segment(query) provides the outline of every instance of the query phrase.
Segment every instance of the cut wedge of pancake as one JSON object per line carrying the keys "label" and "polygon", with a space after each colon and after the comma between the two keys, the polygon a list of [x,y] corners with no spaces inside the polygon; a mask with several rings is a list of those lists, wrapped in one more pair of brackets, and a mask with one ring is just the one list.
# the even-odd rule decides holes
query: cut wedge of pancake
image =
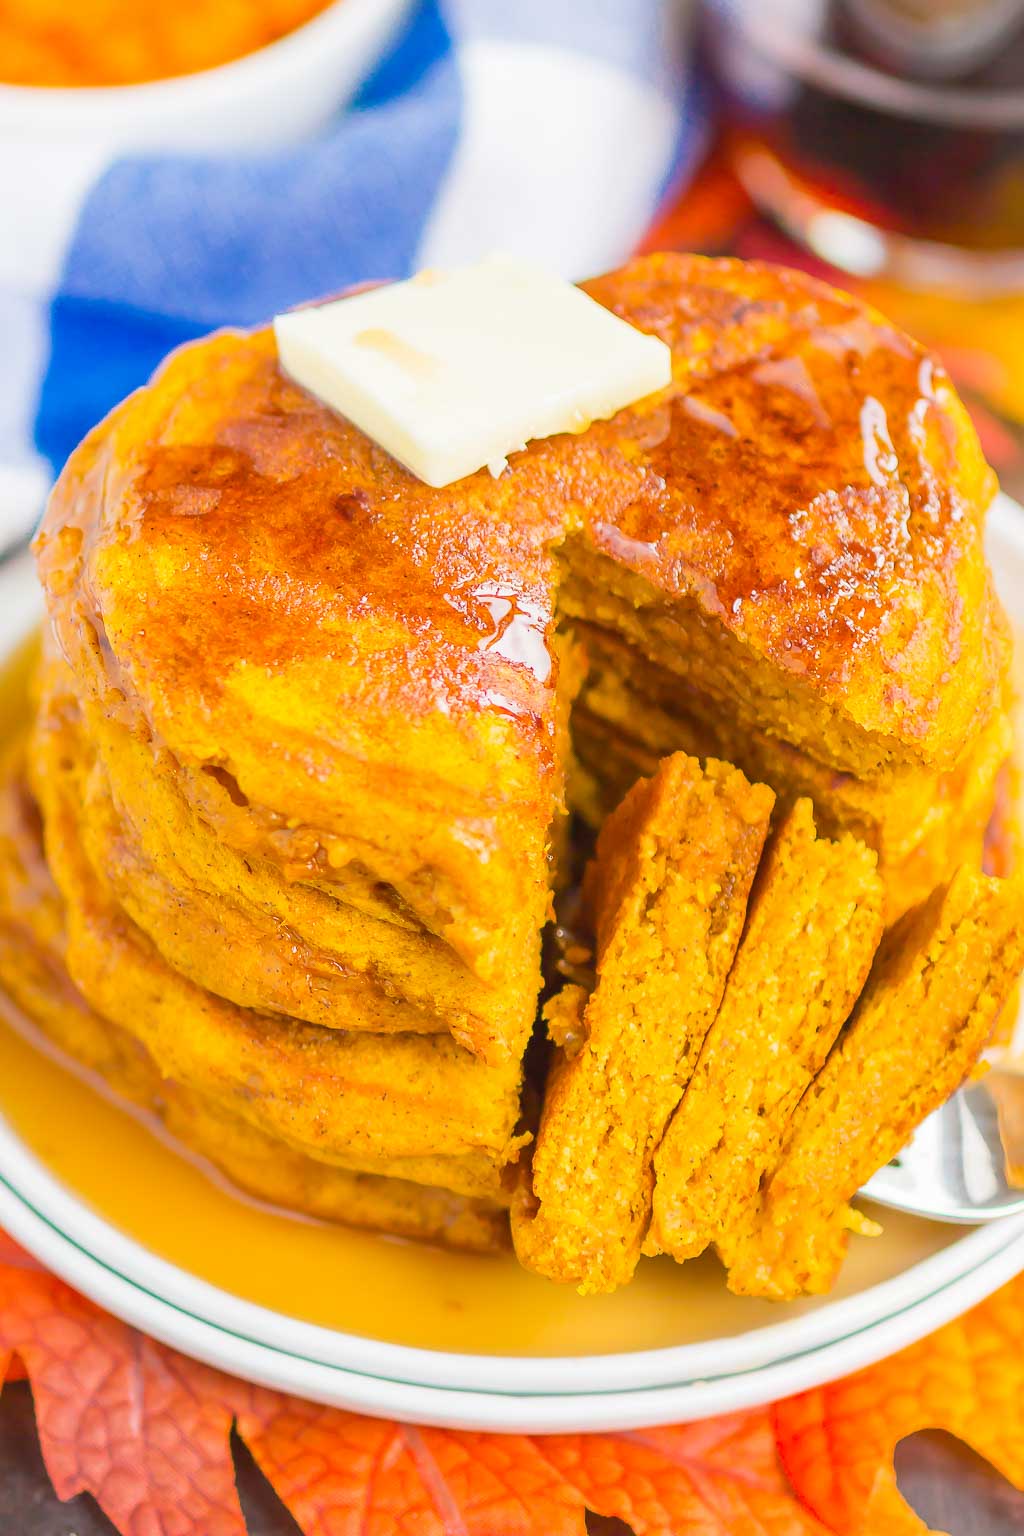
{"label": "cut wedge of pancake", "polygon": [[602,829],[584,887],[596,933],[596,985],[588,999],[579,988],[569,988],[548,1006],[549,1030],[561,1044],[550,1069],[533,1160],[531,1188],[520,1192],[513,1213],[513,1236],[519,1258],[528,1267],[587,1292],[611,1290],[632,1278],[650,1216],[654,1153],[696,1062],[706,1032],[716,1013],[739,939],[774,800],[771,791],[719,762],[700,763],[681,754],[665,761],[651,780],[640,780]]}
{"label": "cut wedge of pancake", "polygon": [[656,1155],[652,1223],[645,1252],[669,1252],[678,1262],[694,1256],[735,1229],[757,1202],[761,1176],[773,1166],[797,1103],[824,1063],[867,978],[883,929],[883,894],[874,854],[850,836],[838,842],[817,838],[810,801],[800,800],[775,832],[764,857],[750,901],[746,926],[717,1015],[704,1041],[700,1058]]}
{"label": "cut wedge of pancake", "polygon": [[858,1189],[902,1148],[918,1124],[954,1092],[973,1068],[1024,962],[1024,893],[1018,883],[996,880],[966,867],[888,935],[858,1005],[826,1063],[801,1100],[751,1218],[719,1236],[718,1244],[733,1291],[782,1299],[827,1291],[835,1281],[851,1231],[870,1226],[850,1204]]}

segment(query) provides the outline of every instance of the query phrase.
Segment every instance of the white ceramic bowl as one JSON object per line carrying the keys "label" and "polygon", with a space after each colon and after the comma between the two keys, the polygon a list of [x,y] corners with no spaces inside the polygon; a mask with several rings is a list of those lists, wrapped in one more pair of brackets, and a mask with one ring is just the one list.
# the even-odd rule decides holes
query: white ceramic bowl
{"label": "white ceramic bowl", "polygon": [[99,144],[110,149],[250,150],[291,144],[316,131],[353,94],[409,8],[410,0],[337,0],[298,29],[262,49],[212,69],[143,84],[98,88],[42,88],[0,84],[0,138],[28,143],[63,142]]}

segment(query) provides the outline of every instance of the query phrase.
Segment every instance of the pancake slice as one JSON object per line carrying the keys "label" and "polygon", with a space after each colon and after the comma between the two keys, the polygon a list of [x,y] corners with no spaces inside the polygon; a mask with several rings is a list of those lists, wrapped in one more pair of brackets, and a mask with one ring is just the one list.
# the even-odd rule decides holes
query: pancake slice
{"label": "pancake slice", "polygon": [[652,779],[639,781],[602,829],[583,889],[596,930],[596,984],[588,999],[580,987],[568,987],[547,1006],[549,1030],[559,1046],[550,1069],[532,1169],[532,1192],[521,1192],[513,1210],[513,1239],[523,1264],[556,1280],[574,1282],[582,1293],[611,1290],[631,1279],[650,1218],[654,1152],[693,1069],[706,1031],[715,1015],[742,929],[750,889],[768,830],[774,795],[726,764],[710,761],[703,770],[697,760],[678,754],[664,762]]}
{"label": "pancake slice", "polygon": [[645,1253],[669,1252],[678,1262],[695,1256],[734,1228],[756,1201],[762,1173],[775,1163],[787,1125],[805,1089],[818,1073],[867,978],[883,930],[883,892],[874,854],[851,836],[835,842],[817,838],[810,801],[800,799],[772,837],[753,888],[744,935],[728,978],[722,1004],[704,1042],[698,1064],[655,1157],[653,1216]]}
{"label": "pancake slice", "polygon": [[9,755],[0,774],[0,1006],[14,1007],[15,1017],[30,1024],[77,1063],[100,1076],[117,1094],[159,1116],[172,1134],[225,1173],[232,1182],[255,1197],[310,1216],[473,1251],[490,1252],[508,1246],[507,1213],[495,1202],[465,1199],[446,1190],[394,1179],[348,1172],[295,1151],[264,1134],[207,1097],[163,1076],[136,1037],[99,1016],[71,983],[64,957],[64,917],[60,898],[43,859],[39,816],[24,781],[21,748]]}
{"label": "pancake slice", "polygon": [[733,1292],[782,1299],[827,1291],[835,1281],[852,1230],[878,1230],[848,1203],[872,1174],[898,1153],[918,1124],[953,1093],[974,1067],[1024,960],[1024,894],[1019,884],[992,879],[967,866],[888,935],[850,1022],[797,1109],[777,1163],[754,1213],[735,1230],[720,1235],[718,1244]]}

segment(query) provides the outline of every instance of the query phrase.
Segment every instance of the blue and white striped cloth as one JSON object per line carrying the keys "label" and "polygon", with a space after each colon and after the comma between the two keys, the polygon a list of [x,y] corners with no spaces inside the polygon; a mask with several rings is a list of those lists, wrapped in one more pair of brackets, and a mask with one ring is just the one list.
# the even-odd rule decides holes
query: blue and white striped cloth
{"label": "blue and white striped cloth", "polygon": [[683,88],[674,0],[423,0],[349,108],[316,140],[285,150],[246,156],[143,154],[113,161],[95,145],[0,144],[0,547],[36,520],[50,478],[85,431],[149,373],[169,348],[224,323],[254,324],[299,301],[365,280],[402,277],[422,266],[469,261],[496,248],[531,257],[575,279],[622,261],[643,234],[670,180],[686,173],[701,134],[692,92]]}

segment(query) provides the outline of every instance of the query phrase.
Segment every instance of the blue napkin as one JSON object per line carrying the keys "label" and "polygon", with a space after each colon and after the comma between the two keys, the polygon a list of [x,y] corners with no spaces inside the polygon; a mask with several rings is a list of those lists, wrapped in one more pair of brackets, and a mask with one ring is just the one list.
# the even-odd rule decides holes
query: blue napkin
{"label": "blue napkin", "polygon": [[89,145],[0,146],[0,190],[5,192],[0,252],[0,545],[36,520],[48,482],[79,439],[116,401],[145,380],[170,348],[222,324],[257,324],[289,305],[365,280],[399,278],[421,267],[465,262],[498,249],[530,257],[574,279],[606,269],[628,256],[650,221],[670,181],[685,175],[699,148],[701,120],[694,93],[683,85],[675,0],[423,0],[349,108],[316,140],[271,153],[233,156],[146,154],[111,161]]}

